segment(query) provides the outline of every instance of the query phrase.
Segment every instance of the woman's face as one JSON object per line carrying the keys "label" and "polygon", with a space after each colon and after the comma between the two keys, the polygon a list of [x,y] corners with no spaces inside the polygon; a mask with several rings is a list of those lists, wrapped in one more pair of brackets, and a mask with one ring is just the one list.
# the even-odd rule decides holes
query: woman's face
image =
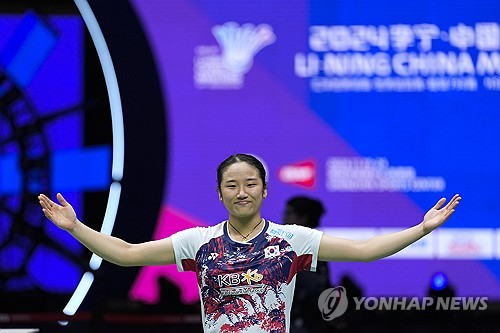
{"label": "woman's face", "polygon": [[230,165],[223,173],[220,188],[219,197],[232,217],[239,218],[251,218],[257,216],[260,218],[260,211],[263,199],[267,196],[267,191],[257,169],[249,164],[244,162],[240,162]]}

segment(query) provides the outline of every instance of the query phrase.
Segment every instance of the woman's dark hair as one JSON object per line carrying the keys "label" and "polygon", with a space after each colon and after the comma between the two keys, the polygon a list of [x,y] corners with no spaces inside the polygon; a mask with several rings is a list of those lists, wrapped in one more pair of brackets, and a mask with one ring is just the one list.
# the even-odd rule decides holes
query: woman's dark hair
{"label": "woman's dark hair", "polygon": [[227,158],[222,162],[221,162],[217,168],[217,189],[220,191],[221,184],[224,171],[230,166],[235,163],[244,162],[256,168],[263,183],[265,189],[267,188],[266,171],[261,161],[252,155],[247,154],[243,154],[234,154]]}
{"label": "woman's dark hair", "polygon": [[295,212],[298,216],[306,216],[307,220],[305,226],[312,228],[317,228],[320,223],[320,219],[325,212],[325,209],[322,203],[318,200],[305,196],[297,196],[287,200],[286,204],[292,207]]}

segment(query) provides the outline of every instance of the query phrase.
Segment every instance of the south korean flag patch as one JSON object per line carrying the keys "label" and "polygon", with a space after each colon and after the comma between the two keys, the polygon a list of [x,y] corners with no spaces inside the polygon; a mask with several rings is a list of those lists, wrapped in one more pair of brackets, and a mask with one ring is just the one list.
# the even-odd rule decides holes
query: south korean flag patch
{"label": "south korean flag patch", "polygon": [[278,256],[279,256],[280,253],[279,246],[277,245],[273,246],[268,246],[268,247],[264,249],[265,257],[266,258],[272,258]]}

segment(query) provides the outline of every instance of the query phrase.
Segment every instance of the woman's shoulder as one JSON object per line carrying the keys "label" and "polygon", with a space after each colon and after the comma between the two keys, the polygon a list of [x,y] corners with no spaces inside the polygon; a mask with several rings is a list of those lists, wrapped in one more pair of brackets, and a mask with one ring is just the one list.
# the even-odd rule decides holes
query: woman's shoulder
{"label": "woman's shoulder", "polygon": [[183,230],[181,230],[177,233],[186,234],[201,234],[205,235],[210,234],[210,235],[215,234],[219,234],[223,233],[223,228],[225,224],[226,221],[221,221],[214,225],[199,225],[190,227]]}
{"label": "woman's shoulder", "polygon": [[202,225],[193,227],[186,230],[192,230],[193,232],[212,233],[218,233],[223,232],[224,224],[225,226],[226,221],[222,221],[212,225]]}
{"label": "woman's shoulder", "polygon": [[179,244],[183,243],[188,244],[200,244],[205,243],[211,239],[219,237],[223,235],[224,231],[223,226],[224,228],[225,220],[214,225],[196,226],[191,227],[178,232],[172,236],[175,242]]}
{"label": "woman's shoulder", "polygon": [[266,220],[269,222],[269,228],[273,228],[290,231],[295,230],[316,230],[305,226],[304,226],[296,224],[284,224],[278,223],[270,220]]}
{"label": "woman's shoulder", "polygon": [[306,234],[308,235],[312,233],[320,233],[320,230],[314,229],[300,225],[294,224],[281,224],[269,221],[268,233],[281,236],[286,235],[290,237],[295,234]]}

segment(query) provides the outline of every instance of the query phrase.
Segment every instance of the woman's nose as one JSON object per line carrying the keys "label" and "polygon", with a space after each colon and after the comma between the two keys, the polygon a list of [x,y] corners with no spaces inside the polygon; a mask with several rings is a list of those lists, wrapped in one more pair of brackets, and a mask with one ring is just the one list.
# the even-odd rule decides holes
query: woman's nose
{"label": "woman's nose", "polygon": [[239,198],[243,198],[246,197],[247,193],[245,191],[243,187],[241,188],[240,188],[237,194],[238,199]]}

